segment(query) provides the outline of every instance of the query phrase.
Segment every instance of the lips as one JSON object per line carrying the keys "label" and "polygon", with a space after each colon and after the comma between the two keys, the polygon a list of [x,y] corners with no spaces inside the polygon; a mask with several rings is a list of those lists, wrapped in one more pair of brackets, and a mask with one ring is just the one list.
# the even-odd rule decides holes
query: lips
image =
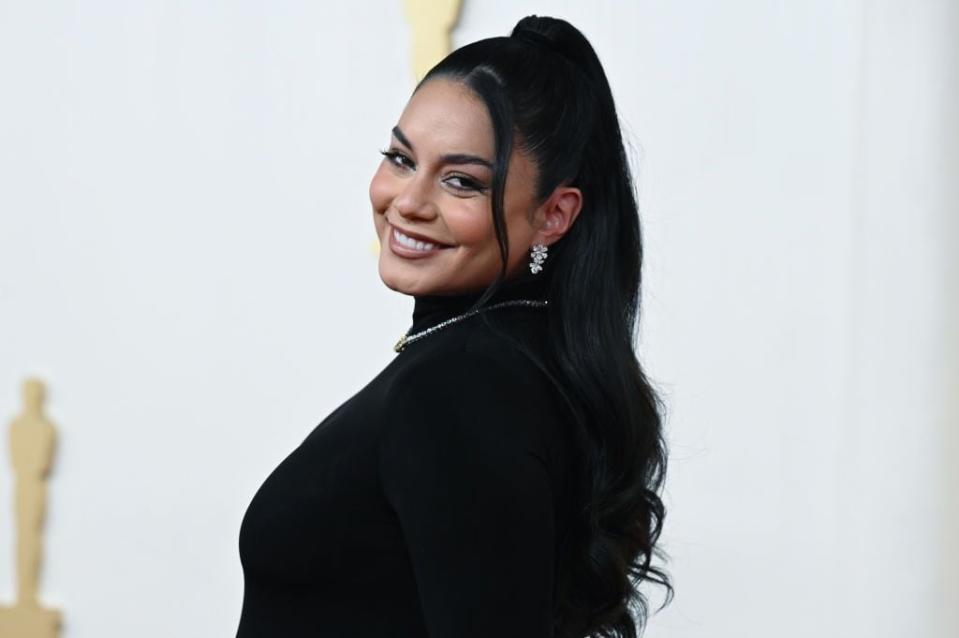
{"label": "lips", "polygon": [[451,245],[421,234],[412,232],[393,225],[391,224],[392,228],[413,239],[425,242],[431,243],[441,248],[446,248],[451,247]]}
{"label": "lips", "polygon": [[452,246],[443,246],[425,242],[402,236],[402,232],[390,225],[388,245],[389,249],[393,255],[404,259],[417,261],[421,259],[426,259],[444,253],[448,250],[453,250]]}

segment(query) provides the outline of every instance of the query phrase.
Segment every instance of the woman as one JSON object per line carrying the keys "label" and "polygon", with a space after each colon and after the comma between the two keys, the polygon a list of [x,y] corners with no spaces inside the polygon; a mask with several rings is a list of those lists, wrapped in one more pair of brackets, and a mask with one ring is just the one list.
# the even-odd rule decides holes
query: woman
{"label": "woman", "polygon": [[481,40],[454,51],[422,78],[400,117],[369,188],[375,227],[382,244],[378,274],[389,288],[414,297],[411,327],[396,345],[397,355],[373,380],[321,422],[274,471],[256,494],[240,527],[240,551],[246,584],[238,637],[423,638],[635,636],[645,623],[648,605],[636,585],[648,579],[672,588],[665,573],[650,564],[665,513],[658,491],[667,465],[657,397],[645,378],[633,350],[638,309],[642,250],[635,198],[610,89],[598,59],[584,36],[566,21],[532,16],[520,20],[510,36]]}

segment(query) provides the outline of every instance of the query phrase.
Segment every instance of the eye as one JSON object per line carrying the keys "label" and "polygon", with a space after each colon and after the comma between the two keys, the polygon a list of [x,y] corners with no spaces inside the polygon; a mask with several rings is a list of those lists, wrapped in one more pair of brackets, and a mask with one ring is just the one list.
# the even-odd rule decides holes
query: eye
{"label": "eye", "polygon": [[485,190],[485,188],[472,179],[459,175],[452,175],[446,182],[451,184],[451,180],[458,180],[460,185],[452,184],[451,185],[454,189],[464,191],[476,191],[481,192]]}
{"label": "eye", "polygon": [[[391,148],[390,150],[380,150],[379,152],[392,164],[401,168],[413,168],[413,164],[411,160],[402,153]],[[404,160],[409,162],[410,166],[406,166],[402,163]]]}
{"label": "eye", "polygon": [[[471,192],[484,193],[489,189],[472,178],[461,175],[451,175],[443,182],[450,185],[454,190],[466,193]],[[393,148],[386,150],[380,150],[379,153],[385,157],[389,163],[400,169],[415,169],[415,164],[403,153]]]}

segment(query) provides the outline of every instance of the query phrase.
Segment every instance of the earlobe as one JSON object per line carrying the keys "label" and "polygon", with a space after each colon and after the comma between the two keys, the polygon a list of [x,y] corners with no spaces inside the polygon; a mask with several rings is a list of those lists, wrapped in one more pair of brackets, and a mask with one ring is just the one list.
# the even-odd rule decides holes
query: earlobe
{"label": "earlobe", "polygon": [[574,187],[560,187],[554,194],[545,211],[545,221],[541,229],[541,243],[551,243],[556,241],[566,233],[575,221],[580,211],[582,204],[582,198],[581,191]]}

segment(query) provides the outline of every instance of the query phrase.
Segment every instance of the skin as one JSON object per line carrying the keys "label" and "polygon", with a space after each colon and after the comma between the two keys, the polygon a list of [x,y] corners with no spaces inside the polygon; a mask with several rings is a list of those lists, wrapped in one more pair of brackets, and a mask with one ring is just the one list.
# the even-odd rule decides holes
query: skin
{"label": "skin", "polygon": [[[469,155],[491,164],[494,152],[493,128],[485,106],[466,84],[436,77],[421,85],[408,102],[391,134],[389,147],[369,186],[375,228],[381,244],[378,267],[381,279],[390,289],[409,295],[456,294],[482,290],[496,278],[502,262],[493,226],[491,190],[492,169],[484,165],[442,156],[452,154]],[[534,189],[537,172],[532,159],[514,143],[505,185],[504,214],[509,242],[508,280],[528,269],[532,244],[554,244],[570,229],[582,207],[582,194],[578,188],[561,185],[544,201],[537,205]],[[394,227],[446,245],[424,256],[412,257],[396,248],[392,237]]]}

